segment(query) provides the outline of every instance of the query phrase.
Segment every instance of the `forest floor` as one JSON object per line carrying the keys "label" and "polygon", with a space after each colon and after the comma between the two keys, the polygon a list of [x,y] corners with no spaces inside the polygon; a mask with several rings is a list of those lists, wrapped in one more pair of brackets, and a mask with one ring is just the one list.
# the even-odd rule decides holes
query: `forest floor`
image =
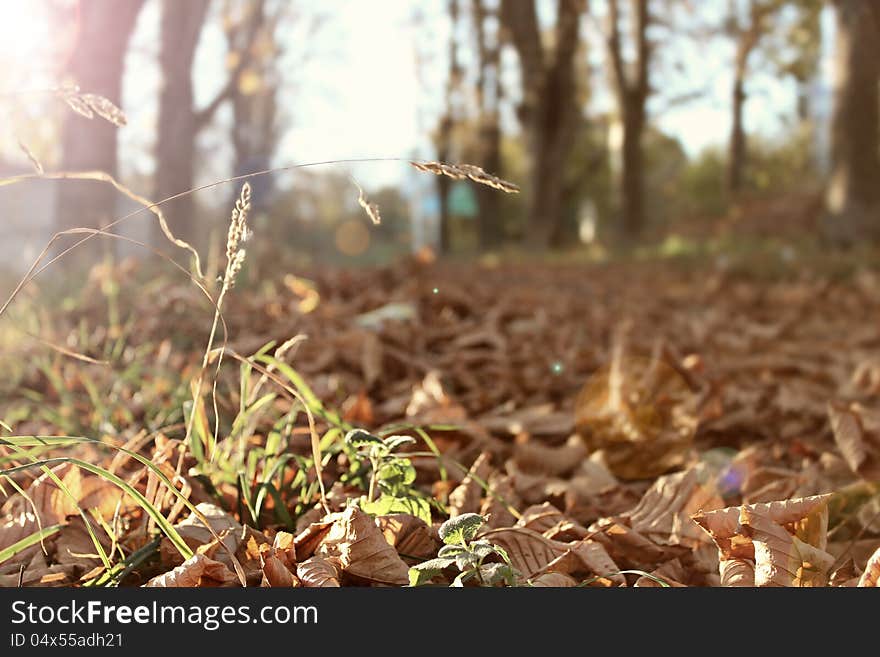
{"label": "forest floor", "polygon": [[[846,273],[801,265],[782,253],[784,273],[713,259],[572,264],[444,264],[416,257],[389,267],[279,275],[233,288],[223,311],[229,334],[216,386],[192,401],[213,310],[197,287],[163,280],[140,284],[135,266],[97,267],[74,301],[46,301],[47,294],[34,289],[3,319],[0,397],[0,464],[6,475],[0,491],[0,585],[405,585],[409,582],[570,586],[721,585],[846,586],[877,583],[880,533],[880,273],[865,266]],[[206,373],[214,381],[216,357]]]}

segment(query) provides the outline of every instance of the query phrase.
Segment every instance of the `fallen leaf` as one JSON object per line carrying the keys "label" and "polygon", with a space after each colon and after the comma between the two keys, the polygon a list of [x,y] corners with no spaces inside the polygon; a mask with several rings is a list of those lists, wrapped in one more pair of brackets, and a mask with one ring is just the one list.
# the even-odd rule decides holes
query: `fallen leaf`
{"label": "fallen leaf", "polygon": [[454,517],[466,513],[474,513],[479,511],[484,492],[484,486],[489,478],[491,472],[490,457],[485,451],[475,460],[468,473],[458,486],[449,494],[450,517]]}
{"label": "fallen leaf", "polygon": [[179,566],[168,572],[157,576],[149,580],[144,587],[209,587],[234,586],[239,584],[238,576],[234,573],[224,564],[209,558],[201,554],[196,554]]}
{"label": "fallen leaf", "polygon": [[848,405],[840,402],[830,402],[828,406],[828,414],[835,441],[841,453],[852,471],[868,481],[875,481],[880,479],[880,442],[877,435],[866,431],[863,418],[864,410],[857,404]]}
{"label": "fallen leaf", "polygon": [[878,548],[869,559],[865,569],[858,581],[857,587],[877,587],[880,582],[880,548]]}
{"label": "fallen leaf", "polygon": [[435,556],[442,543],[434,530],[417,517],[407,514],[393,514],[376,518],[377,523],[387,543],[394,547],[403,560],[410,559],[415,561],[429,559]]}
{"label": "fallen leaf", "polygon": [[332,523],[315,551],[316,556],[337,557],[345,574],[380,584],[403,585],[408,583],[408,567],[401,559],[397,552],[386,540],[373,518],[356,507],[351,507],[342,512],[332,514],[326,518]]}
{"label": "fallen leaf", "polygon": [[342,569],[340,561],[336,558],[317,557],[312,557],[297,565],[297,575],[304,587],[317,588],[340,587],[340,582]]}
{"label": "fallen leaf", "polygon": [[[719,549],[720,571],[723,584],[749,586],[750,564],[753,564],[754,586],[825,586],[834,557],[825,550],[827,542],[828,501],[831,495],[820,495],[807,498],[768,503],[752,504],[695,514],[693,519],[711,535]],[[724,564],[729,560],[736,560],[736,564]]]}

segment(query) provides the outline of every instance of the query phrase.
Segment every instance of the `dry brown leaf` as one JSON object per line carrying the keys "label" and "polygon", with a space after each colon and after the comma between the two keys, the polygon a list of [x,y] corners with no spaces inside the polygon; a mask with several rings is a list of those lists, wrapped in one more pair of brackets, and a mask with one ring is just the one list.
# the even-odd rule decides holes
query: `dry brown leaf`
{"label": "dry brown leaf", "polygon": [[552,562],[568,550],[568,546],[548,539],[536,531],[519,527],[521,528],[503,528],[486,532],[481,537],[493,544],[498,545],[506,550],[513,566],[527,579],[542,571]]}
{"label": "dry brown leaf", "polygon": [[340,587],[340,582],[342,570],[340,561],[336,558],[327,558],[314,556],[302,562],[297,565],[297,575],[304,587],[315,588],[331,588]]}
{"label": "dry brown leaf", "polygon": [[581,440],[577,440],[558,447],[547,446],[535,441],[519,443],[514,446],[513,458],[521,472],[538,473],[558,477],[563,477],[571,473],[588,456],[588,450]]}
{"label": "dry brown leaf", "polygon": [[449,494],[450,518],[466,513],[474,513],[479,512],[484,491],[483,486],[489,478],[491,472],[490,455],[484,452],[475,460],[468,473],[458,486]]}
{"label": "dry brown leaf", "polygon": [[[61,564],[69,564],[77,567],[80,571],[98,566],[102,563],[100,557],[81,517],[76,517],[57,534],[54,541],[55,549],[53,562]],[[92,522],[92,530],[107,554],[111,553],[111,540],[103,529]]]}
{"label": "dry brown leaf", "polygon": [[[75,573],[79,570],[73,564],[54,564],[50,566],[43,566],[39,568],[26,568],[21,576],[21,585],[25,587],[46,587],[69,586],[73,585],[76,579]],[[20,577],[17,571],[13,574],[0,575],[0,588],[14,588],[18,586]]]}
{"label": "dry brown leaf", "polygon": [[552,587],[556,588],[571,587],[575,587],[579,584],[575,579],[565,574],[557,572],[548,572],[537,576],[531,580],[532,587]]}
{"label": "dry brown leaf", "polygon": [[509,505],[515,509],[520,505],[520,501],[511,484],[508,476],[496,471],[489,478],[489,489],[492,494],[486,497],[480,510],[480,514],[488,518],[487,523],[491,529],[511,526],[516,523],[516,518],[510,510]]}
{"label": "dry brown leaf", "polygon": [[179,566],[168,572],[157,576],[149,580],[144,587],[207,587],[234,586],[239,584],[238,576],[224,564],[209,558],[201,554],[196,554]]}
{"label": "dry brown leaf", "polygon": [[[806,498],[777,502],[753,504],[696,514],[693,519],[710,534],[719,548],[720,569],[723,584],[747,586],[753,574],[753,586],[825,586],[834,557],[825,550],[827,544],[828,494]],[[732,560],[737,563],[731,564],[724,563]]]}
{"label": "dry brown leaf", "polygon": [[[0,549],[4,549],[25,538],[39,530],[37,516],[31,512],[22,510],[17,513],[7,513],[4,517],[4,521],[0,528]],[[0,572],[8,568],[17,568],[18,564],[28,562],[38,550],[42,549],[40,545],[36,545],[23,550],[9,559],[0,563]]]}
{"label": "dry brown leaf", "polygon": [[[20,494],[12,495],[0,509],[0,513],[16,517],[21,513],[32,513],[36,509],[42,525],[47,526],[64,521],[67,516],[77,515],[79,511],[97,509],[103,519],[110,521],[122,502],[122,511],[130,507],[124,499],[124,494],[118,487],[96,475],[84,471],[69,462],[52,468],[52,473],[59,478],[74,499],[61,490],[47,473],[34,480],[27,491],[30,502]],[[0,542],[0,549],[7,546]]]}
{"label": "dry brown leaf", "polygon": [[303,560],[312,556],[318,546],[330,530],[330,528],[333,523],[332,514],[327,515],[321,512],[320,520],[311,523],[297,534],[294,541],[295,549],[298,559]]}
{"label": "dry brown leaf", "polygon": [[858,404],[847,405],[841,402],[830,402],[828,406],[828,414],[835,441],[841,453],[852,471],[865,479],[873,481],[880,479],[880,445],[876,436],[866,431],[862,415],[864,411]]}
{"label": "dry brown leaf", "polygon": [[402,559],[426,560],[434,557],[442,544],[436,531],[424,523],[420,518],[407,514],[393,514],[376,518],[377,523],[387,543],[396,549]]}
{"label": "dry brown leaf", "polygon": [[314,552],[318,556],[338,558],[343,571],[348,575],[380,584],[403,585],[408,584],[408,567],[401,559],[397,552],[386,540],[373,518],[356,507],[351,507],[342,512],[331,514],[327,519],[333,523]]}
{"label": "dry brown leaf", "polygon": [[676,588],[686,587],[688,585],[683,583],[687,576],[684,568],[679,559],[674,559],[666,562],[649,574],[653,577],[642,576],[635,582],[634,587],[639,588],[655,588],[662,587],[662,584],[653,578],[658,578],[671,587]]}
{"label": "dry brown leaf", "polygon": [[746,559],[734,558],[720,561],[719,565],[720,579],[720,586],[725,587],[755,587],[755,565],[753,561]]}
{"label": "dry brown leaf", "polygon": [[698,511],[708,511],[722,508],[725,504],[716,489],[713,479],[705,468],[692,468],[687,471],[663,476],[657,479],[636,507],[622,515],[629,523],[633,530],[661,545],[682,545],[693,548],[706,540],[705,533],[691,521],[691,516]]}
{"label": "dry brown leaf", "polygon": [[880,548],[878,548],[869,559],[865,569],[858,581],[857,587],[877,587],[880,582]]}
{"label": "dry brown leaf", "polygon": [[620,568],[610,556],[601,543],[588,540],[582,540],[575,543],[567,544],[569,548],[545,567],[545,572],[561,572],[582,579],[592,576],[600,578],[596,583],[601,586],[624,586],[626,582],[624,576],[619,572]]}
{"label": "dry brown leaf", "polygon": [[686,379],[678,369],[670,366],[658,352],[651,358],[624,357],[622,341],[615,346],[610,365],[597,372],[583,388],[576,402],[576,421],[578,433],[591,451],[601,450],[608,468],[618,477],[624,479],[642,479],[660,475],[683,464],[689,452],[697,424],[696,399]]}
{"label": "dry brown leaf", "polygon": [[543,504],[530,506],[522,512],[522,515],[515,526],[526,528],[542,534],[546,531],[552,528],[562,521],[566,520],[565,515],[554,506],[548,502],[544,502]]}
{"label": "dry brown leaf", "polygon": [[592,539],[601,543],[616,561],[628,567],[641,568],[661,562],[675,556],[678,552],[672,547],[660,546],[631,528],[626,521],[612,517],[600,519],[588,527],[589,535]]}
{"label": "dry brown leaf", "polygon": [[575,543],[564,543],[552,540],[533,530],[520,527],[492,530],[483,534],[482,538],[505,549],[514,567],[526,580],[548,571],[559,572],[575,576],[579,574],[607,577],[611,581],[623,581],[622,576],[613,574],[620,570],[601,545],[590,541],[579,541]]}
{"label": "dry brown leaf", "polygon": [[296,587],[302,585],[294,573],[297,567],[294,540],[294,535],[281,531],[276,534],[271,547],[267,544],[263,544],[258,547],[262,572],[261,587]]}

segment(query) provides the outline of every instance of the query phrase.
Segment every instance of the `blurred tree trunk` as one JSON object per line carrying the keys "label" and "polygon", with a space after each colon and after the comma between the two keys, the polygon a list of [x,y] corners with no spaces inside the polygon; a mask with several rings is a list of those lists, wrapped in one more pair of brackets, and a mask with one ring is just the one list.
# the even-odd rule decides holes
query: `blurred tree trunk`
{"label": "blurred tree trunk", "polygon": [[[192,72],[196,49],[209,7],[209,0],[162,0],[160,61],[162,79],[159,107],[154,200],[159,201],[194,188],[196,145],[197,134],[210,122],[219,106],[232,95],[247,61],[247,49],[241,51],[225,85],[203,109],[195,108]],[[196,206],[193,195],[186,195],[165,204],[165,212],[172,230],[176,236],[189,242],[198,248],[204,245],[208,232],[199,229],[196,213]],[[258,25],[256,20],[250,20],[248,31],[250,43]],[[157,228],[154,239],[162,240]]]}
{"label": "blurred tree trunk", "polygon": [[730,31],[736,43],[731,104],[732,110],[732,119],[729,146],[729,156],[727,176],[727,189],[731,197],[736,196],[742,189],[747,158],[746,138],[743,122],[744,105],[747,99],[745,84],[748,73],[748,60],[766,30],[765,20],[770,8],[757,0],[749,0],[748,23],[743,27],[738,19],[735,2],[730,11]]}
{"label": "blurred tree trunk", "polygon": [[527,135],[531,160],[526,239],[530,245],[545,249],[550,245],[552,237],[560,232],[557,227],[562,218],[564,171],[573,145],[578,109],[576,99],[575,67],[574,59],[578,49],[580,20],[585,10],[585,0],[558,0],[553,49],[547,49],[543,44],[534,0],[501,0],[501,20],[519,57],[524,99],[517,112]]}
{"label": "blurred tree trunk", "polygon": [[[240,80],[232,92],[233,119],[231,133],[234,152],[234,175],[238,176],[270,168],[272,159],[279,139],[277,120],[278,109],[277,97],[280,80],[277,66],[280,47],[275,38],[275,31],[284,11],[289,6],[286,0],[277,4],[276,11],[270,16],[266,16],[264,3],[260,2],[254,8],[254,19],[259,26],[250,44],[247,24],[230,21],[226,34],[229,52],[241,52],[250,48],[248,62],[242,72]],[[272,192],[272,174],[251,179],[253,198],[252,206],[254,214],[267,211]],[[232,204],[239,193],[238,187],[232,190]]]}
{"label": "blurred tree trunk", "polygon": [[[484,0],[472,0],[472,13],[477,43],[478,74],[476,85],[479,123],[478,127],[477,164],[491,173],[501,176],[501,135],[499,110],[502,94],[500,75],[500,51],[501,47],[500,30],[497,30],[491,43],[487,30],[488,20],[493,13],[488,9]],[[479,244],[482,249],[490,249],[499,245],[503,237],[503,223],[500,214],[500,195],[493,189],[477,184],[475,188],[479,210],[478,225]]]}
{"label": "blurred tree trunk", "polygon": [[[143,0],[127,0],[120,2],[105,0],[82,0],[78,5],[77,36],[67,71],[84,93],[97,93],[121,107],[121,89],[126,49]],[[88,119],[69,110],[64,116],[61,163],[62,169],[72,171],[101,170],[115,177],[117,173],[117,126],[99,118]],[[63,181],[58,187],[56,203],[56,228],[62,230],[78,226],[99,227],[115,218],[116,192],[107,184],[82,181]],[[107,241],[98,238],[91,240],[71,253],[78,263],[92,263],[107,247]]]}
{"label": "blurred tree trunk", "polygon": [[[462,76],[458,55],[458,41],[456,33],[460,17],[460,9],[458,0],[449,0],[448,5],[451,27],[449,46],[449,65],[446,84],[444,112],[440,119],[435,139],[438,162],[449,162],[452,157],[454,126],[455,128],[455,97],[459,90]],[[445,176],[438,176],[436,182],[439,201],[439,246],[441,253],[449,253],[451,249],[451,219],[449,205],[449,196],[451,188],[451,180]]]}
{"label": "blurred tree trunk", "polygon": [[[192,188],[194,179],[195,145],[199,118],[193,108],[194,96],[192,77],[192,69],[196,48],[210,0],[189,0],[185,2],[174,0],[163,0],[161,8],[160,47],[159,60],[162,78],[159,105],[154,201],[159,201]],[[164,212],[175,235],[195,245],[198,232],[194,215],[195,207],[193,196],[189,195],[164,204]]]}
{"label": "blurred tree trunk", "polygon": [[826,194],[826,232],[835,243],[852,244],[860,240],[880,238],[880,95],[877,88],[880,83],[880,37],[875,16],[868,3],[859,0],[834,0],[836,13],[835,102],[832,124],[832,170]]}
{"label": "blurred tree trunk", "polygon": [[632,0],[630,21],[634,59],[631,63],[626,60],[621,36],[619,0],[609,0],[609,23],[607,43],[613,83],[618,104],[622,129],[622,162],[619,187],[619,202],[621,210],[621,227],[624,238],[633,241],[639,237],[644,228],[644,162],[642,146],[642,137],[646,121],[646,104],[650,89],[648,75],[650,52],[646,31],[649,21],[648,0]]}

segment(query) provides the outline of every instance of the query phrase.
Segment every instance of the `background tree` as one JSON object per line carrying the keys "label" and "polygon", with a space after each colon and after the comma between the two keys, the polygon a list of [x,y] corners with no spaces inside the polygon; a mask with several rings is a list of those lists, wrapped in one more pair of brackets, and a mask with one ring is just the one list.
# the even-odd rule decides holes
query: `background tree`
{"label": "background tree", "polygon": [[[209,7],[209,0],[162,0],[161,15],[161,41],[159,58],[162,78],[157,128],[155,185],[154,198],[160,200],[192,189],[194,185],[196,142],[197,135],[209,123],[216,111],[233,93],[248,60],[247,52],[260,24],[263,13],[263,0],[245,4],[248,37],[244,39],[245,45],[231,68],[227,81],[210,102],[203,108],[195,108],[192,71],[195,53]],[[195,201],[192,195],[187,195],[166,204],[166,211],[173,230],[179,237],[196,245],[203,241],[197,222]]]}
{"label": "background tree", "polygon": [[880,40],[875,15],[868,3],[857,0],[835,0],[836,30],[834,81],[835,93],[832,126],[832,169],[826,195],[827,215],[826,227],[828,235],[837,243],[851,244],[863,238],[880,238],[880,96],[877,91],[880,80]]}
{"label": "background tree", "polygon": [[[500,69],[501,35],[499,18],[495,9],[489,7],[485,0],[471,0],[472,19],[477,49],[477,77],[475,86],[478,122],[476,150],[473,159],[490,172],[502,177],[500,108],[503,92]],[[503,237],[503,226],[500,211],[500,196],[487,186],[475,185],[475,191],[479,208],[478,221],[478,233],[480,248],[490,249],[498,245]]]}
{"label": "background tree", "polygon": [[576,101],[577,87],[575,72],[575,58],[578,51],[581,18],[585,11],[585,0],[558,0],[551,45],[545,44],[539,24],[535,0],[501,0],[501,21],[518,56],[522,82],[522,101],[517,112],[525,133],[530,159],[526,237],[530,245],[541,248],[549,246],[554,235],[559,234],[558,225],[562,214],[564,185],[560,172],[564,170],[571,154],[579,111]]}
{"label": "background tree", "polygon": [[[449,162],[453,157],[453,138],[457,115],[457,99],[462,84],[462,68],[459,61],[458,30],[462,14],[459,0],[448,0],[448,11],[450,22],[450,33],[448,47],[448,68],[444,98],[444,105],[435,136],[437,159],[442,162]],[[450,179],[439,175],[436,181],[439,205],[439,245],[441,252],[447,253],[451,250],[452,234],[449,197],[452,185]]]}
{"label": "background tree", "polygon": [[[649,82],[649,62],[651,55],[647,34],[649,19],[648,0],[631,0],[629,18],[631,44],[627,47],[622,36],[620,0],[608,0],[608,23],[606,43],[610,65],[612,84],[618,107],[622,143],[621,150],[622,157],[620,178],[618,190],[622,233],[628,240],[634,240],[640,235],[644,227],[644,161],[642,149],[642,139],[646,121],[646,105],[650,91]],[[631,60],[626,57],[627,51],[633,53]]]}
{"label": "background tree", "polygon": [[741,6],[737,0],[732,0],[729,4],[729,9],[727,31],[734,41],[735,47],[731,101],[731,126],[728,150],[727,189],[731,196],[738,194],[742,188],[746,154],[746,138],[743,122],[743,109],[747,98],[745,84],[750,56],[768,29],[770,15],[774,5],[779,3],[757,0],[748,0],[745,19],[741,15]]}
{"label": "background tree", "polygon": [[822,6],[820,0],[803,0],[797,3],[790,3],[783,0],[730,0],[723,32],[735,43],[731,97],[731,127],[728,145],[728,164],[726,182],[728,194],[733,198],[742,191],[745,183],[748,157],[747,139],[744,123],[745,104],[748,98],[747,86],[751,71],[756,68],[756,57],[761,54],[760,68],[781,78],[792,77],[798,86],[798,118],[804,123],[809,122],[809,84],[818,67],[821,39],[819,18]]}
{"label": "background tree", "polygon": [[[81,0],[76,7],[74,16],[76,33],[73,49],[67,65],[67,73],[71,81],[79,86],[83,92],[98,94],[121,106],[121,90],[126,48],[142,5],[142,0],[114,3],[107,0]],[[117,126],[103,120],[86,118],[68,110],[63,117],[61,169],[74,171],[99,170],[117,176]],[[98,227],[114,219],[117,193],[105,183],[78,181],[64,181],[58,188],[56,207],[56,226],[60,230],[78,226]],[[78,261],[92,263],[106,241],[92,240],[73,252]]]}
{"label": "background tree", "polygon": [[[236,57],[246,57],[246,62],[231,93],[233,112],[231,135],[234,152],[233,173],[239,175],[269,168],[280,137],[278,98],[281,75],[278,67],[282,49],[276,33],[291,8],[289,0],[273,3],[270,11],[261,3],[256,9],[263,14],[252,19],[257,31],[251,36],[251,21],[227,13],[225,24],[228,51]],[[271,202],[273,176],[267,175],[253,179],[251,183],[254,193],[253,206],[255,213],[266,209]],[[231,6],[240,10],[241,5]]]}

